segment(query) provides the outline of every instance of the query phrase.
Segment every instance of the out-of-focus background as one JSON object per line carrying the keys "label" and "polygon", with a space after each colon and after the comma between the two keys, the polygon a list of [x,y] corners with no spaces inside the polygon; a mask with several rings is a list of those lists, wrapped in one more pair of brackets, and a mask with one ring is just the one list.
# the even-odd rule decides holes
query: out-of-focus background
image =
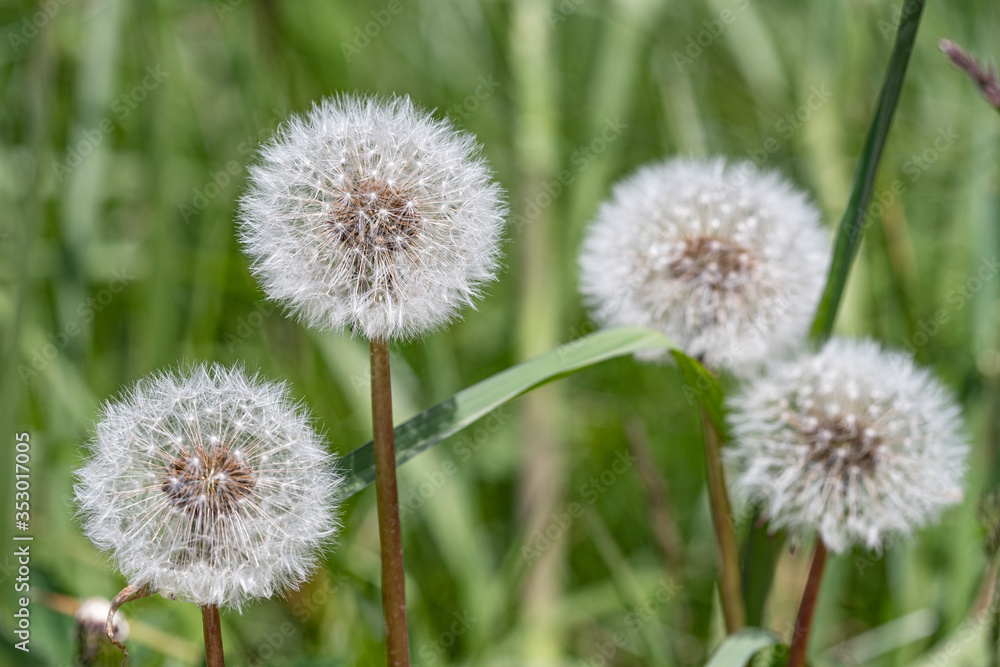
{"label": "out-of-focus background", "polygon": [[[77,598],[118,593],[124,582],[82,534],[74,518],[71,478],[101,402],[148,372],[199,359],[241,364],[288,382],[311,409],[340,454],[370,439],[366,343],[307,330],[264,301],[235,238],[234,212],[255,147],[290,114],[341,90],[404,94],[478,136],[512,203],[502,276],[460,323],[394,352],[396,412],[400,420],[520,360],[593,330],[577,294],[576,257],[583,231],[613,182],[644,163],[671,155],[726,156],[778,170],[812,194],[831,228],[839,221],[891,47],[901,2],[805,0],[574,0],[471,3],[457,0],[128,2],[96,0],[5,1],[0,9],[0,317],[2,344],[0,507],[5,542],[0,547],[0,663],[68,666],[73,655],[68,612]],[[714,589],[715,549],[705,493],[698,418],[673,369],[618,358],[520,399],[400,469],[413,660],[416,665],[702,665],[723,631]],[[1000,399],[998,154],[999,118],[937,50],[937,40],[950,37],[981,56],[1000,54],[1000,7],[990,0],[928,4],[876,188],[877,206],[838,323],[838,331],[909,348],[961,396],[974,449],[966,500],[910,543],[895,544],[882,556],[860,552],[831,559],[814,633],[816,665],[911,665],[949,655],[944,664],[985,665],[987,623],[969,619],[991,577],[975,506],[994,478]],[[315,577],[297,593],[222,615],[227,654],[233,665],[380,664],[383,655],[375,504],[371,488],[346,502],[342,538]],[[129,604],[134,665],[200,664],[201,623],[195,606],[153,598]],[[12,649],[15,564],[12,552],[14,433],[30,432],[32,456],[31,654]],[[787,637],[806,570],[809,545],[785,544],[760,623]],[[631,452],[648,453],[655,464],[632,462]]]}

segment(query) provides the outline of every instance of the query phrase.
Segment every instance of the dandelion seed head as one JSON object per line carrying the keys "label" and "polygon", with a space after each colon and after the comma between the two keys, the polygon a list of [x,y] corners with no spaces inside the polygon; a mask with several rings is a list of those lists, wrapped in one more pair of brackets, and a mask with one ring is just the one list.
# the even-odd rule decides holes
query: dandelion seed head
{"label": "dandelion seed head", "polygon": [[495,277],[500,236],[506,212],[502,194],[473,137],[417,109],[409,99],[343,96],[323,100],[305,115],[292,117],[262,150],[258,164],[250,168],[249,189],[240,202],[241,239],[252,260],[252,270],[269,297],[282,303],[309,325],[324,329],[351,328],[372,339],[410,338],[427,332],[454,319],[462,307],[472,303],[485,283]]}
{"label": "dandelion seed head", "polygon": [[709,365],[746,373],[767,359],[800,346],[818,301],[828,264],[827,240],[817,211],[800,192],[773,173],[762,172],[749,163],[726,164],[722,159],[707,162],[673,159],[642,168],[614,187],[611,197],[600,208],[584,242],[581,258],[581,289],[597,320],[604,324],[645,326],[661,331],[691,355],[703,357]]}
{"label": "dandelion seed head", "polygon": [[859,544],[877,550],[893,539],[907,536],[936,517],[942,508],[961,501],[968,447],[962,434],[960,409],[941,383],[901,352],[883,351],[876,343],[833,339],[817,354],[771,364],[763,375],[751,381],[729,401],[732,443],[726,454],[734,494],[744,501],[759,503],[773,529],[788,528],[794,533],[817,532],[829,548],[838,552]]}
{"label": "dandelion seed head", "polygon": [[313,429],[308,418],[288,396],[286,386],[247,376],[242,370],[213,365],[196,367],[186,373],[166,373],[146,378],[119,399],[107,402],[90,446],[90,458],[77,473],[76,496],[85,533],[99,548],[111,552],[130,585],[145,586],[167,598],[240,608],[245,602],[283,592],[305,580],[314,568],[320,549],[332,539],[337,527],[335,492],[343,481],[321,437]]}

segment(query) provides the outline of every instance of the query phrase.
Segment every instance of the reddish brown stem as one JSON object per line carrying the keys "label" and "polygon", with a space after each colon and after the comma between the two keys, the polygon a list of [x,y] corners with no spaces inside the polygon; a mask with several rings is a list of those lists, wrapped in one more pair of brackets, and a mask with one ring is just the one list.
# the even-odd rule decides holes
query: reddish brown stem
{"label": "reddish brown stem", "polygon": [[370,344],[373,429],[376,498],[380,540],[383,608],[386,630],[387,666],[392,667],[410,667],[405,595],[405,576],[398,499],[389,356],[387,341],[374,339]]}
{"label": "reddish brown stem", "polygon": [[221,623],[218,605],[206,605],[202,607],[203,627],[206,658],[206,667],[225,667],[221,630]]}
{"label": "reddish brown stem", "polygon": [[805,663],[809,637],[827,556],[827,550],[821,538],[817,540],[808,577],[796,620],[787,667],[804,667]]}

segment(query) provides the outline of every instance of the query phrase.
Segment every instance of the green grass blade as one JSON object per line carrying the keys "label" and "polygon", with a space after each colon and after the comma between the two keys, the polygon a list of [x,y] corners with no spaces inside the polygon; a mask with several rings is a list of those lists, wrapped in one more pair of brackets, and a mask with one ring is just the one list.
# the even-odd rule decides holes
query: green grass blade
{"label": "green grass blade", "polygon": [[[898,30],[873,121],[870,127],[855,174],[851,194],[838,230],[829,276],[810,334],[813,343],[822,344],[830,337],[849,274],[863,235],[870,221],[866,215],[870,201],[877,171],[901,92],[906,70],[914,45],[924,6],[924,0],[907,0],[901,11]],[[765,527],[758,527],[756,517],[751,523],[744,553],[743,581],[750,582],[747,592],[748,623],[760,622],[763,612],[763,608],[783,542],[782,534],[769,539]]]}
{"label": "green grass blade", "polygon": [[705,667],[745,667],[755,654],[763,649],[778,643],[777,638],[769,632],[758,628],[746,628],[726,638]]}
{"label": "green grass blade", "polygon": [[[397,465],[401,465],[423,451],[457,432],[507,402],[537,387],[603,361],[647,349],[672,347],[670,341],[657,332],[639,328],[624,327],[599,331],[566,344],[528,361],[512,367],[461,391],[450,398],[429,408],[395,428]],[[345,499],[363,489],[374,480],[373,446],[370,442],[344,456],[342,464],[348,478],[340,495]]]}
{"label": "green grass blade", "polygon": [[850,198],[838,230],[829,276],[811,331],[813,342],[822,343],[830,336],[849,274],[865,229],[870,222],[866,215],[871,198],[877,171],[900,95],[907,67],[913,48],[925,0],[907,0],[902,10],[895,42],[872,124],[869,130],[855,174]]}

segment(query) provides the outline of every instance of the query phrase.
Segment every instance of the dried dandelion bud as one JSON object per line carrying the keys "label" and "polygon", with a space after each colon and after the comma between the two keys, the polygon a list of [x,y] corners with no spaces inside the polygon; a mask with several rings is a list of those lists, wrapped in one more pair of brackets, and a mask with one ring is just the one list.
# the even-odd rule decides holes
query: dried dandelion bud
{"label": "dried dandelion bud", "polygon": [[76,495],[86,534],[98,547],[111,552],[131,586],[145,586],[164,596],[206,605],[239,607],[250,599],[270,597],[304,581],[315,566],[321,546],[332,538],[337,527],[335,493],[342,480],[323,441],[289,397],[284,384],[265,383],[236,369],[198,366],[184,375],[168,373],[144,379],[119,400],[107,403],[90,447],[91,458],[77,474]]}
{"label": "dried dandelion bud", "polygon": [[771,364],[766,374],[748,383],[730,402],[733,446],[725,453],[736,474],[730,478],[736,496],[759,504],[773,529],[787,528],[799,534],[817,531],[829,549],[839,552],[859,544],[876,550],[934,519],[942,508],[961,501],[968,448],[962,432],[960,408],[942,384],[902,353],[882,351],[876,343],[834,339],[817,354],[804,356],[795,361]]}
{"label": "dried dandelion bud", "polygon": [[388,100],[342,96],[324,100],[303,117],[293,117],[261,151],[260,162],[250,170],[250,188],[241,201],[241,237],[256,276],[269,297],[284,304],[306,324],[322,329],[353,328],[370,339],[409,339],[447,323],[478,296],[481,285],[495,276],[500,235],[506,212],[502,194],[473,137],[415,108],[407,97]]}
{"label": "dried dandelion bud", "polygon": [[[103,597],[93,597],[82,600],[74,615],[74,636],[77,647],[77,656],[76,665],[81,667],[102,664],[120,664],[121,658],[118,648],[113,646],[107,634],[107,623],[111,602]],[[131,628],[122,613],[115,615],[111,627],[115,639],[120,643],[127,641]]]}
{"label": "dried dandelion bud", "polygon": [[581,288],[598,321],[604,324],[645,326],[663,332],[691,355],[703,357],[707,364],[740,372],[756,366],[769,356],[800,347],[819,300],[828,264],[828,242],[818,213],[805,196],[775,174],[761,172],[749,163],[728,165],[721,159],[708,162],[675,159],[643,168],[614,187],[611,198],[601,206],[584,242],[581,258]]}

